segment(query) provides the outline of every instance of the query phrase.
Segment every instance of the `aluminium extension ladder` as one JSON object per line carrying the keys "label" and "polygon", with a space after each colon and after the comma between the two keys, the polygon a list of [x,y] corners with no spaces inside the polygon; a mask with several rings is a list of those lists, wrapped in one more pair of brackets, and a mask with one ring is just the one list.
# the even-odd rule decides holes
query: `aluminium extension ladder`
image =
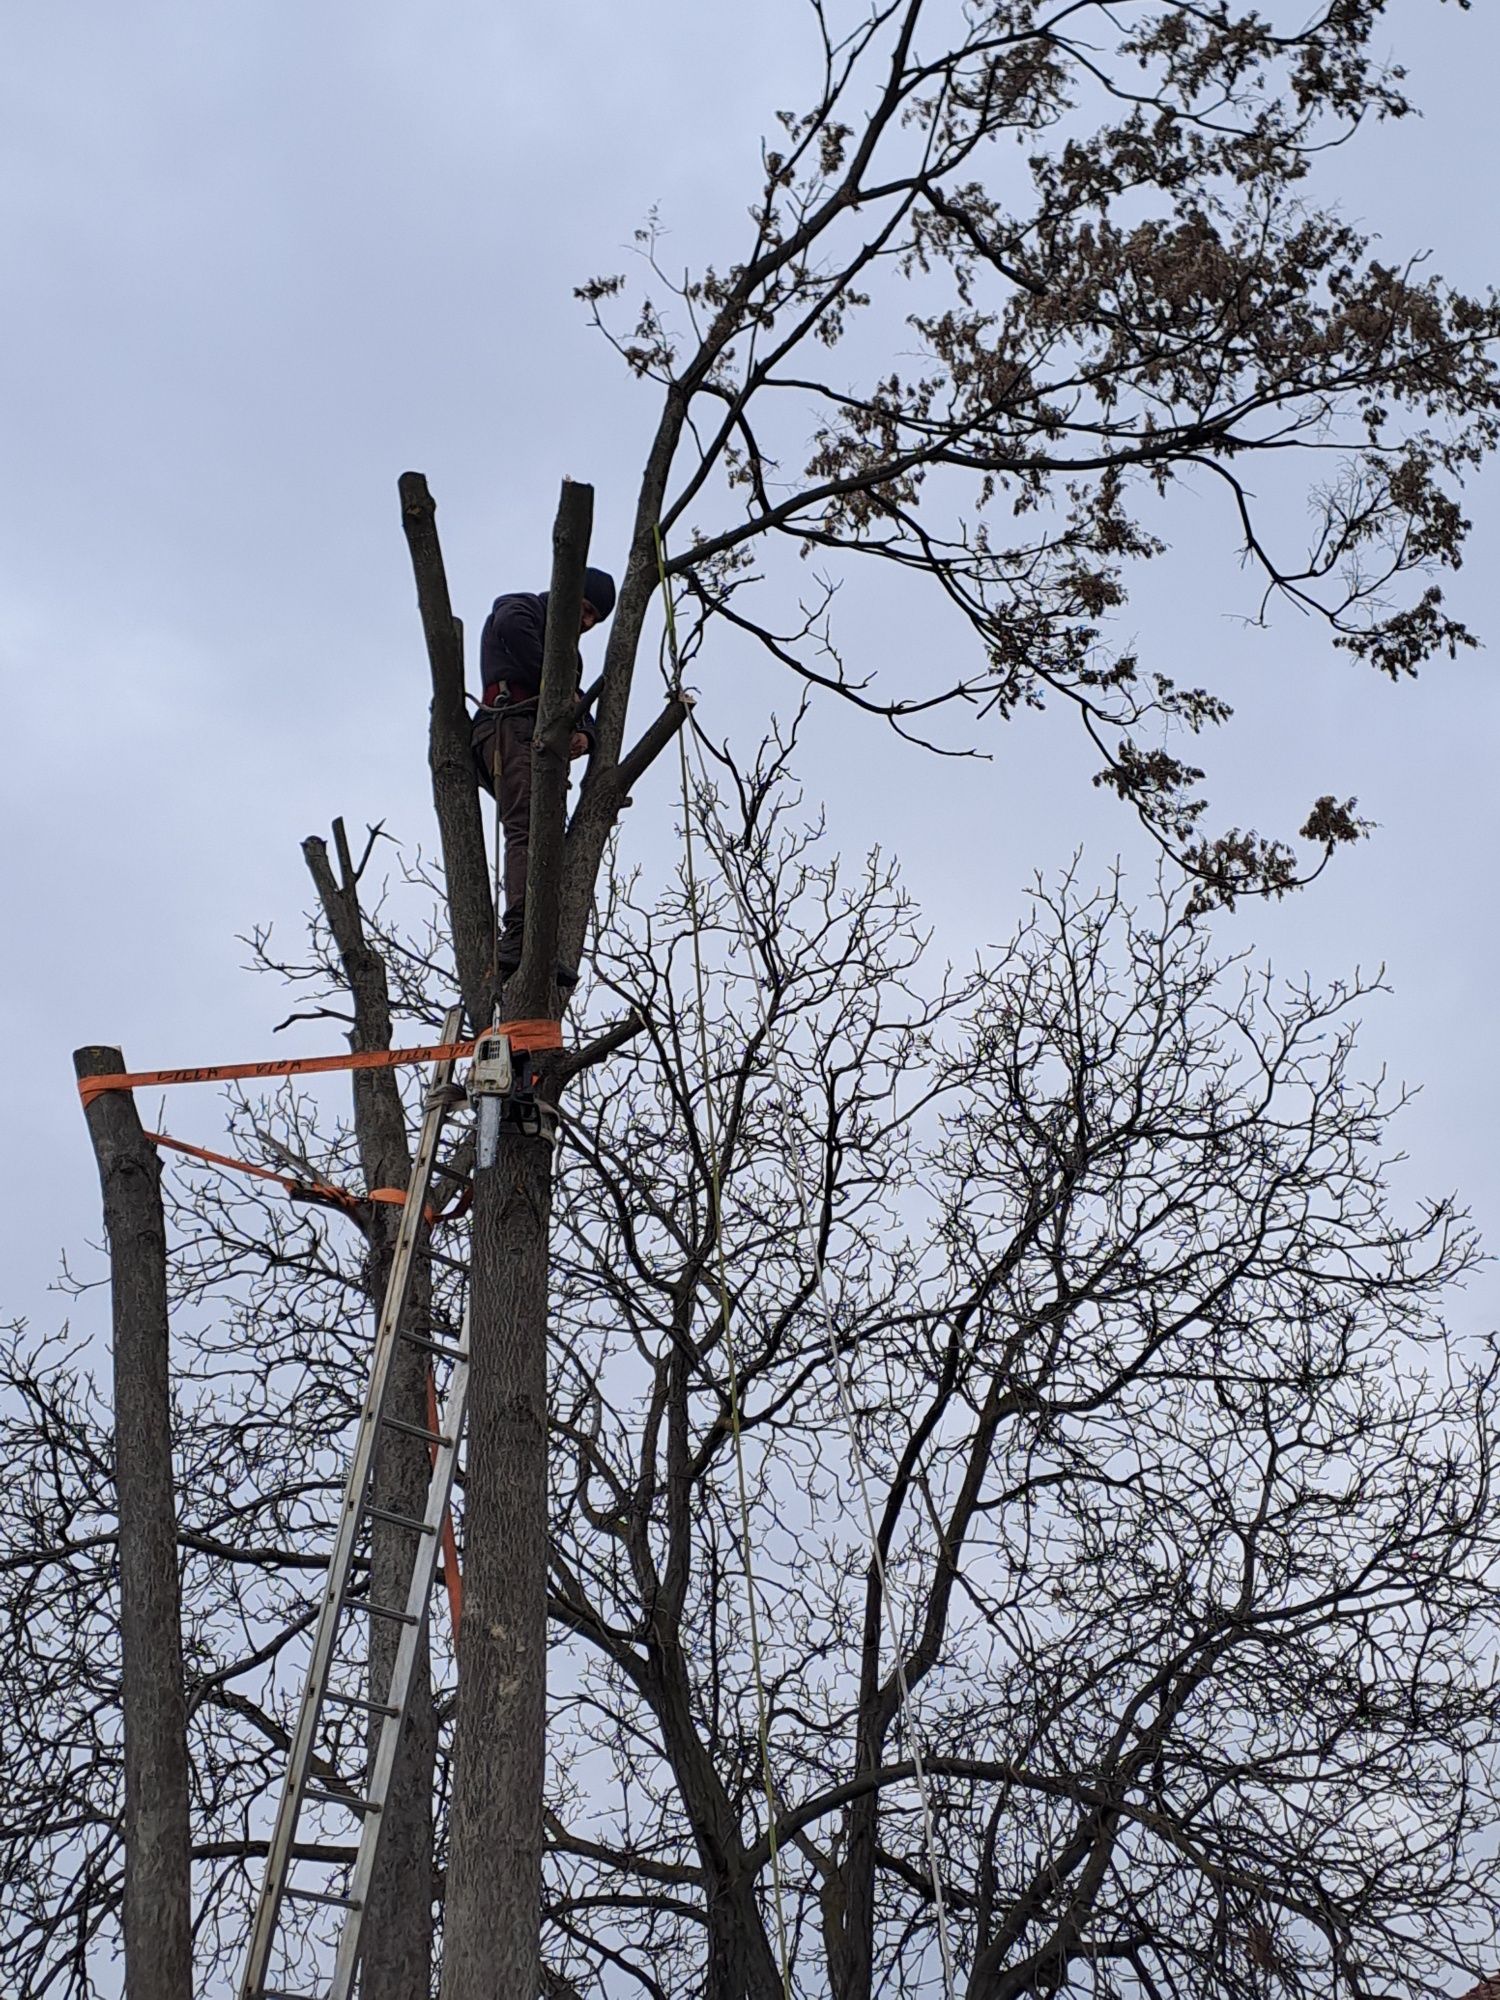
{"label": "aluminium extension ladder", "polygon": [[[362,1919],[367,1904],[386,1803],[438,1561],[442,1525],[451,1494],[468,1388],[468,1311],[456,1346],[405,1329],[404,1322],[420,1231],[445,1115],[451,1101],[452,1057],[435,1063],[375,1338],[370,1375],[351,1458],[299,1711],[239,1992],[239,2000],[350,2000],[359,1961]],[[331,1985],[323,1996],[300,1993],[269,1981],[285,1903],[300,1901],[344,1910]],[[293,1876],[298,1823],[307,1806],[350,1813],[360,1823],[357,1855],[344,1891],[301,1887]],[[406,1518],[375,1507],[369,1491],[379,1435],[388,1429],[422,1436],[430,1445],[431,1471],[422,1518]],[[320,1717],[328,1703],[378,1717],[378,1730],[362,1784],[311,1783]],[[333,1684],[341,1668],[338,1640],[355,1619],[395,1621],[400,1632],[384,1701],[374,1701]],[[378,1605],[350,1589],[364,1531],[376,1519],[410,1531],[410,1570],[404,1603]],[[386,1415],[385,1406],[397,1344],[404,1339],[450,1367],[445,1392],[436,1397],[437,1419],[432,1432]],[[461,1026],[461,1009],[453,1009],[444,1025],[443,1042],[451,1045]]]}

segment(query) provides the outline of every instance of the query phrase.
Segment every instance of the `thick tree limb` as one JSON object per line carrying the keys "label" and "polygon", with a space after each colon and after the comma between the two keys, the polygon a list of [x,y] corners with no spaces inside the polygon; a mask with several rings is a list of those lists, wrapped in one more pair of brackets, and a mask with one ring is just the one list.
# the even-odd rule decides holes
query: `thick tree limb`
{"label": "thick tree limb", "polygon": [[674,739],[687,720],[693,706],[692,696],[671,697],[632,748],[580,807],[571,836],[595,824],[607,830],[628,803],[630,790]]}
{"label": "thick tree limb", "polygon": [[398,480],[403,526],[409,547],[432,679],[429,755],[435,810],[440,833],[453,945],[462,996],[472,1025],[487,1024],[492,1004],[490,971],[494,937],[494,912],[479,797],[474,774],[464,687],[462,627],[453,616],[435,517],[435,505],[423,474],[407,471]]}
{"label": "thick tree limb", "polygon": [[553,534],[553,562],[548,599],[543,669],[532,749],[532,782],[524,941],[520,968],[507,989],[507,1003],[518,1015],[532,1017],[555,1011],[553,997],[559,938],[570,739],[575,725],[578,688],[578,647],[584,574],[592,526],[593,488],[586,484],[564,479]]}
{"label": "thick tree limb", "polygon": [[559,1065],[558,1078],[560,1083],[606,1059],[645,1029],[645,1020],[637,1013],[607,1029],[584,1046],[567,1054]]}
{"label": "thick tree limb", "polygon": [[624,794],[614,793],[613,803],[606,805],[621,757],[636,658],[650,604],[659,584],[656,533],[672,462],[683,430],[686,400],[674,390],[668,397],[647,460],[637,500],[631,543],[608,640],[597,708],[597,742],[568,841],[562,893],[558,956],[565,964],[576,965],[587,932],[599,870]]}
{"label": "thick tree limb", "polygon": [[[540,1946],[546,1717],[548,1502],[547,1331],[553,1151],[550,1141],[505,1123],[493,1165],[474,1167],[470,1303],[471,1402],[466,1488],[466,1609],[459,1641],[450,1860],[446,1885],[443,2000],[536,2000],[542,1979]],[[505,991],[506,1011],[530,1016],[557,1015],[556,983],[569,745],[578,693],[578,638],[593,489],[565,481],[554,530],[554,558],[533,756],[529,855],[522,963]]]}
{"label": "thick tree limb", "polygon": [[547,1507],[547,1338],[549,1229],[553,1152],[550,1141],[504,1126],[496,1165],[475,1167],[470,1304],[471,1381],[465,1510],[465,1611],[459,1639],[449,1863],[446,1883],[443,2000],[535,2000],[540,1978],[542,1795],[545,1766]]}

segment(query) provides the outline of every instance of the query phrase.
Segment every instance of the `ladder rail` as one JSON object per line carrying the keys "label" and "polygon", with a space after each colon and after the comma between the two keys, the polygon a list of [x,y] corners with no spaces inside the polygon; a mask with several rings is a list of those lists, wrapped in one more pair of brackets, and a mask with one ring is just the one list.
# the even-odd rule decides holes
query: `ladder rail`
{"label": "ladder rail", "polygon": [[[454,1362],[445,1396],[440,1399],[439,1431],[444,1435],[435,1450],[424,1517],[426,1532],[418,1536],[405,1610],[411,1621],[402,1627],[392,1667],[366,1795],[383,1803],[388,1793],[408,1708],[441,1548],[441,1524],[451,1498],[467,1402],[469,1313],[465,1305],[458,1358]],[[351,1905],[343,1922],[328,2000],[350,2000],[359,1963],[363,1924],[383,1830],[383,1812],[363,1816],[356,1860],[348,1891]]]}
{"label": "ladder rail", "polygon": [[[428,1192],[446,1111],[441,1088],[450,1081],[455,1058],[449,1054],[434,1064],[420,1136],[392,1256],[391,1268],[376,1330],[371,1368],[345,1484],[338,1527],[330,1558],[283,1785],[239,1990],[239,2000],[259,2000],[268,1975],[317,1729],[332,1664],[392,1368],[408,1300]],[[443,1041],[451,1046],[461,1024],[461,1008],[453,1007],[445,1019]],[[361,1816],[365,1825],[382,1817],[378,1811]],[[415,1628],[404,1625],[402,1644]]]}

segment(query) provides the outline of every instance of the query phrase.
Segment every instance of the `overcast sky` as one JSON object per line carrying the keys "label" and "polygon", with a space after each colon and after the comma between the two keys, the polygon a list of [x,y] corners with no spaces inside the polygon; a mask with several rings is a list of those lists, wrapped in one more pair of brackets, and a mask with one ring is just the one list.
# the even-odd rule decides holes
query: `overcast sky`
{"label": "overcast sky", "polygon": [[[805,45],[798,1],[412,5],[391,0],[65,0],[7,12],[0,90],[0,255],[5,273],[0,643],[6,706],[4,1047],[9,1051],[0,1310],[50,1328],[66,1309],[48,1290],[62,1249],[97,1233],[97,1192],[68,1059],[77,1043],[119,1041],[133,1065],[174,1065],[327,1049],[326,1026],[271,1039],[284,997],[243,973],[236,935],[261,920],[292,927],[308,898],[297,842],[339,813],[430,844],[425,758],[427,679],[394,492],[403,467],[425,470],[436,494],[455,598],[472,641],[497,590],[543,585],[558,477],[591,478],[598,491],[595,559],[616,566],[655,400],[588,329],[571,287],[625,263],[631,232],[654,205],[681,261],[733,252],[773,110],[799,100]],[[1408,1187],[1460,1188],[1500,1239],[1492,861],[1500,828],[1495,479],[1473,493],[1477,535],[1454,597],[1492,648],[1393,689],[1285,614],[1269,633],[1240,623],[1254,603],[1223,518],[1188,494],[1166,523],[1176,549],[1139,591],[1123,624],[1168,671],[1221,686],[1240,713],[1210,750],[1217,823],[1295,824],[1317,792],[1354,793],[1381,830],[1310,893],[1223,923],[1226,943],[1257,946],[1287,975],[1386,964],[1395,996],[1367,1010],[1368,1059],[1426,1087],[1404,1127]],[[1083,841],[1086,872],[1105,873],[1118,851],[1144,893],[1154,864],[1132,822],[1088,787],[1089,766],[1062,717],[1029,717],[993,738],[989,763],[936,767],[867,724],[826,714],[801,765],[842,846],[892,848],[954,958],[1008,934],[1033,872],[1055,873]],[[1394,0],[1389,34],[1428,116],[1374,135],[1328,168],[1346,212],[1473,288],[1500,272],[1493,95],[1500,45],[1495,11]],[[872,585],[844,591],[841,634],[851,662],[916,685],[950,636]],[[729,727],[783,694],[726,651],[701,663],[704,715]],[[672,797],[658,773],[628,819],[630,852],[656,870],[671,860]],[[173,1128],[213,1144],[220,1120],[211,1091],[174,1099]],[[1500,1318],[1500,1293],[1477,1286],[1460,1323]]]}

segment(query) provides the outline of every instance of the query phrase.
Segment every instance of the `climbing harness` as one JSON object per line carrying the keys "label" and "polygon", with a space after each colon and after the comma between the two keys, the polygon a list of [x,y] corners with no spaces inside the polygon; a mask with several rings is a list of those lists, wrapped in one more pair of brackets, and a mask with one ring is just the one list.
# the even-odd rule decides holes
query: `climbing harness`
{"label": "climbing harness", "polygon": [[[838,1337],[826,1270],[806,1186],[799,1172],[789,1176],[797,1204],[800,1228],[813,1273],[851,1461],[853,1467],[897,1685],[898,1719],[906,1725],[934,1907],[945,2000],[956,2000],[957,1980],[922,1735],[906,1670],[904,1645],[891,1594],[847,1368]],[[763,1707],[764,1695],[756,1635],[748,1517],[739,1432],[738,1400],[733,1354],[728,1335],[728,1298],[723,1273],[717,1148],[713,1135],[712,1100],[707,1088],[708,1071],[704,995],[691,832],[692,805],[685,728],[679,734],[686,860],[698,994],[700,1052],[710,1124],[710,1153],[726,1341],[730,1361],[731,1409],[739,1476],[744,1563],[751,1605],[752,1663],[762,1715],[761,1747],[768,1806],[773,1812],[769,1838],[774,1879],[777,1869],[773,1790]],[[656,533],[658,571],[666,604],[667,634],[676,693],[683,692],[674,613],[666,579],[664,554],[659,529]],[[701,743],[695,729],[694,739],[704,811],[711,816],[723,850],[730,844],[719,817]],[[747,949],[753,949],[755,923],[737,878],[726,868],[723,873],[734,901]],[[794,1122],[795,1104],[785,1080],[772,1065],[771,1074],[788,1130]],[[761,1032],[769,1035],[771,1016],[760,981],[754,981]],[[790,1974],[783,1957],[783,1982],[790,1993]]]}

